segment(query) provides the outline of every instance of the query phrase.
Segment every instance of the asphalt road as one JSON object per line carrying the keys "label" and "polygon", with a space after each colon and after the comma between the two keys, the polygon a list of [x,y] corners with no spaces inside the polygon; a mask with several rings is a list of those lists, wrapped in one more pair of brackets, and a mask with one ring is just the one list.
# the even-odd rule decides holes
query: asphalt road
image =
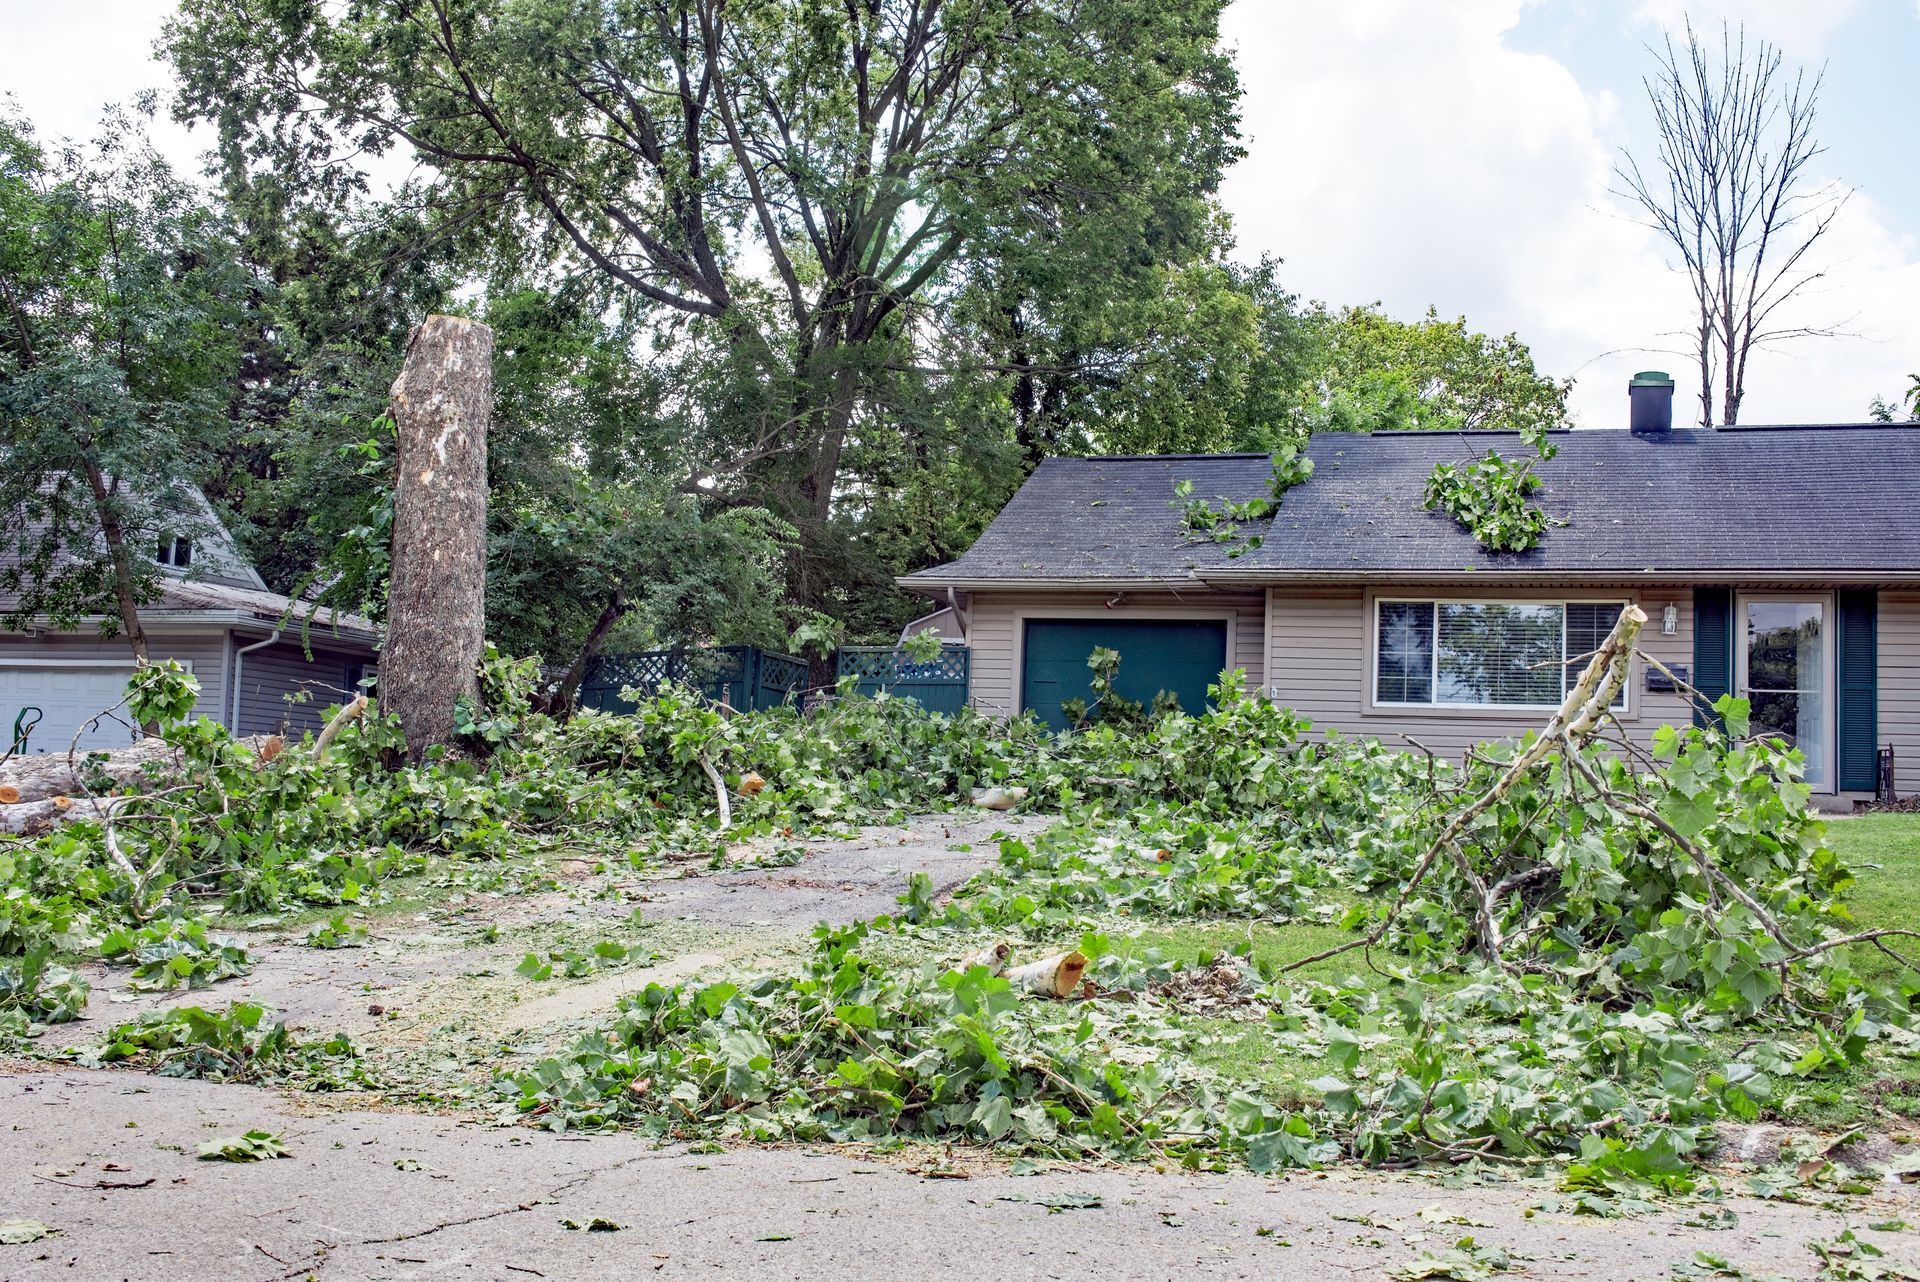
{"label": "asphalt road", "polygon": [[[1837,1209],[1732,1198],[1733,1228],[1701,1228],[1698,1203],[1621,1221],[1535,1211],[1551,1188],[1526,1181],[1453,1189],[1427,1177],[1341,1173],[1287,1177],[1162,1175],[1141,1169],[1067,1169],[1032,1176],[928,1148],[891,1155],[743,1148],[703,1154],[629,1135],[573,1137],[410,1114],[329,1108],[349,1101],[122,1073],[71,1071],[0,1074],[0,1220],[37,1219],[58,1232],[33,1243],[0,1246],[0,1279],[173,1280],[528,1279],[1000,1279],[1377,1278],[1466,1236],[1513,1251],[1517,1277],[1661,1280],[1703,1248],[1760,1273],[1812,1279],[1818,1264],[1806,1245],[1852,1226],[1909,1268],[1920,1269],[1920,1234],[1865,1229],[1869,1221],[1920,1220],[1920,1194],[1897,1184]],[[196,1159],[201,1142],[251,1129],[277,1132],[293,1156],[241,1165]],[[968,1178],[929,1178],[923,1171],[957,1163]]]}

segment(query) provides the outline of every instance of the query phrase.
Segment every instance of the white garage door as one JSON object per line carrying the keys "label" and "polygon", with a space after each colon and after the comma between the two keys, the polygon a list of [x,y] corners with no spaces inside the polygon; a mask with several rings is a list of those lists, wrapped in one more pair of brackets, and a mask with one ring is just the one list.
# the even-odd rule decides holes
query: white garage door
{"label": "white garage door", "polygon": [[[66,752],[83,726],[122,699],[132,666],[13,666],[0,661],[0,754],[12,743],[17,725],[24,729],[32,722],[24,751],[28,753]],[[81,749],[120,747],[132,742],[133,735],[124,723],[107,718],[87,727],[79,741]]]}

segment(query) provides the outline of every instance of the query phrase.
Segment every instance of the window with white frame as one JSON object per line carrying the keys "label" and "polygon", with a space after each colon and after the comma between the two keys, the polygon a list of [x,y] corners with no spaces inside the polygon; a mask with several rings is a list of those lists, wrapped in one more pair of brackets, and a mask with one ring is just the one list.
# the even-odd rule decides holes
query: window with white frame
{"label": "window with white frame", "polygon": [[191,567],[193,554],[193,544],[191,539],[183,536],[163,536],[159,539],[156,563],[166,567],[185,569]]}
{"label": "window with white frame", "polygon": [[[1515,601],[1493,602],[1383,599],[1376,602],[1374,702],[1384,706],[1504,707],[1556,708],[1616,622],[1624,601]],[[1625,687],[1613,706],[1626,708]]]}

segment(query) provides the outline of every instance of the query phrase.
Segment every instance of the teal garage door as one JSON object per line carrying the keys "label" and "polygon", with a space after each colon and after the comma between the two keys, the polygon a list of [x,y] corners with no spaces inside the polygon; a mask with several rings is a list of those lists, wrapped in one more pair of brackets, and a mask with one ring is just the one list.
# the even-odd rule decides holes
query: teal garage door
{"label": "teal garage door", "polygon": [[1226,624],[1222,621],[1133,621],[1028,619],[1024,626],[1021,708],[1032,711],[1055,729],[1067,728],[1059,707],[1064,699],[1090,699],[1090,673],[1086,662],[1096,646],[1113,649],[1122,656],[1114,689],[1124,697],[1148,706],[1161,689],[1177,694],[1181,708],[1196,713],[1207,705],[1207,686],[1216,683],[1226,664]]}

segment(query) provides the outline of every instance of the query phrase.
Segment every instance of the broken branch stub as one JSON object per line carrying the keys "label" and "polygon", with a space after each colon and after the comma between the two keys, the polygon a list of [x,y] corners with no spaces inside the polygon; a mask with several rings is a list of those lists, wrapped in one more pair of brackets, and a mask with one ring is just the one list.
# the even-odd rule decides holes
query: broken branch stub
{"label": "broken branch stub", "polygon": [[1011,946],[1004,941],[1000,941],[967,954],[956,963],[955,969],[963,973],[977,966],[984,966],[992,975],[1000,975],[1005,971],[1011,952]]}

